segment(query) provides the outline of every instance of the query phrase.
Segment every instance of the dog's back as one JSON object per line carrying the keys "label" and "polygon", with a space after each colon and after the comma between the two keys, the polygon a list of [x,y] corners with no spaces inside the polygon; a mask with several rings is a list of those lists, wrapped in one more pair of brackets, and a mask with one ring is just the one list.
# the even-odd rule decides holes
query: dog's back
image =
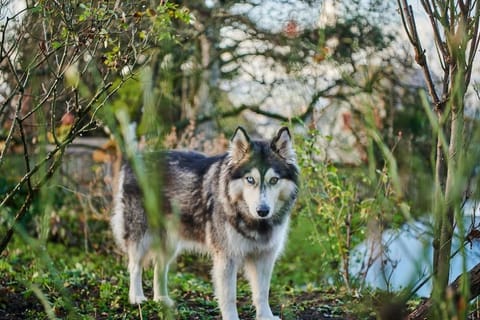
{"label": "dog's back", "polygon": [[155,220],[155,226],[164,223],[163,219],[179,218],[179,233],[182,239],[205,244],[205,224],[213,208],[214,198],[218,191],[218,182],[211,178],[218,176],[221,165],[227,155],[208,157],[200,153],[188,151],[167,151],[163,152],[145,152],[138,160],[138,166],[144,170],[145,186],[155,193],[157,208],[153,208],[157,210],[149,218],[145,210],[143,193],[132,166],[125,162],[119,173],[118,184],[114,198],[114,209],[111,221],[113,233],[118,244],[125,252],[129,242],[138,243],[146,234],[149,227],[148,219]]}

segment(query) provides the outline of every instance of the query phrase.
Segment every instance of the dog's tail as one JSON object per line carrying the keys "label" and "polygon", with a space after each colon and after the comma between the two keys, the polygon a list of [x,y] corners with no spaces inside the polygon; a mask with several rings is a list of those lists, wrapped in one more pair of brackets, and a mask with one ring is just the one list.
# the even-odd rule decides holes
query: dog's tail
{"label": "dog's tail", "polygon": [[123,169],[119,169],[117,178],[115,182],[114,190],[113,203],[113,213],[111,217],[110,223],[113,234],[115,241],[118,246],[122,251],[126,252],[127,248],[125,237],[126,232],[125,231],[124,206],[124,198],[123,200],[124,194],[123,186],[124,180],[124,175],[125,173]]}

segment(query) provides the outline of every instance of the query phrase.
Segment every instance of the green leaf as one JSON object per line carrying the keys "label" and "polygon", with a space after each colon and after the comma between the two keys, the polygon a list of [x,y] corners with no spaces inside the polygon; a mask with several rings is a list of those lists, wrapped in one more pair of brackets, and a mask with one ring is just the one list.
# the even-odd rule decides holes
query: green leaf
{"label": "green leaf", "polygon": [[54,41],[53,43],[52,41],[52,48],[56,50],[57,49],[61,48],[62,47],[62,43],[58,41]]}

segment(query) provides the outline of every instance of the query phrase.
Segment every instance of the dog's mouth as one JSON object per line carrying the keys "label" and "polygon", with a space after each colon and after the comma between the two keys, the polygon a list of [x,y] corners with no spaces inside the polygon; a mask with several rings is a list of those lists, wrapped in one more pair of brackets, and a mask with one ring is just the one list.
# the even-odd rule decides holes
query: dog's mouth
{"label": "dog's mouth", "polygon": [[267,220],[271,218],[271,216],[259,217],[257,215],[257,220]]}

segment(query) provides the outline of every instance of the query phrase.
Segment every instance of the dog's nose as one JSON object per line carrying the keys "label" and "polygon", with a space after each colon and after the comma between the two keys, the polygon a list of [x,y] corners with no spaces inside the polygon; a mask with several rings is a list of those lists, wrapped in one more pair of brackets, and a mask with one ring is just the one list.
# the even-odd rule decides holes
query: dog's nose
{"label": "dog's nose", "polygon": [[257,213],[260,217],[264,217],[268,216],[270,209],[268,205],[261,205],[257,207]]}

